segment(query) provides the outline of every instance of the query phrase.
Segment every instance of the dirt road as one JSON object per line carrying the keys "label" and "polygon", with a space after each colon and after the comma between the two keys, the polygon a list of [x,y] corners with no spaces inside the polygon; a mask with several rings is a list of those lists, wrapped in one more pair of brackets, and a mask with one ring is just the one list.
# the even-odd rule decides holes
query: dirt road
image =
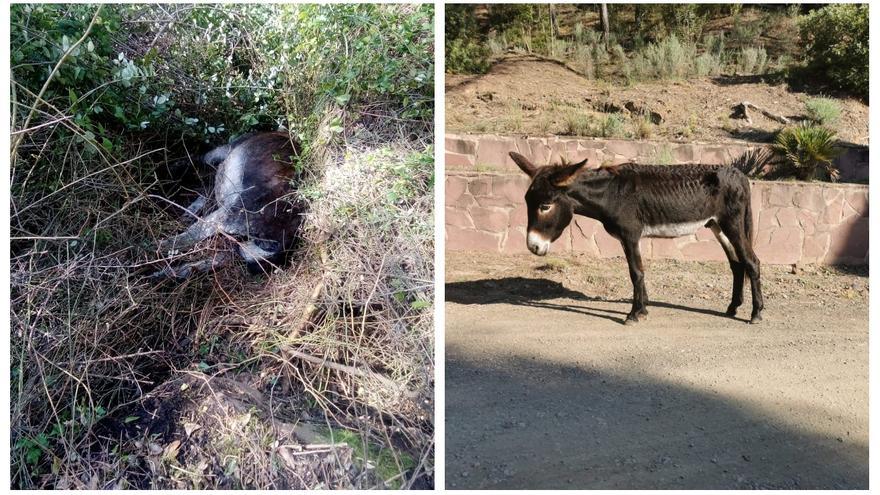
{"label": "dirt road", "polygon": [[500,256],[483,253],[447,253],[446,318],[446,476],[448,488],[722,489],[775,488],[868,488],[868,270],[819,268],[763,267],[766,308],[761,325],[746,324],[751,304],[744,304],[736,321],[721,315],[729,302],[730,276],[726,263],[648,262],[646,279],[652,303],[648,322],[623,327],[631,290],[624,261],[569,257]]}

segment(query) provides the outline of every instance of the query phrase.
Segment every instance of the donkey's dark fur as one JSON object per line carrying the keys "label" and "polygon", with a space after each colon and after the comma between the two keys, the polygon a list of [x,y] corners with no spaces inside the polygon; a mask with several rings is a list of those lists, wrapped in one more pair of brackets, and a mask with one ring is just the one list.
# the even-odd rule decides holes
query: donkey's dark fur
{"label": "donkey's dark fur", "polygon": [[[214,188],[215,210],[204,217],[197,217],[197,221],[184,232],[159,244],[159,250],[172,254],[190,248],[198,242],[218,234],[223,234],[238,240],[238,252],[246,260],[250,271],[257,272],[284,262],[287,254],[294,245],[304,207],[291,199],[296,172],[291,160],[300,153],[299,147],[285,132],[269,132],[245,135],[206,154],[202,159],[206,164],[217,167]],[[214,267],[228,260],[227,256],[212,261],[192,263],[176,268],[169,268],[156,275],[163,276],[185,277],[194,271],[199,271]],[[201,197],[198,206],[203,207],[207,201]],[[195,207],[188,210],[193,215],[198,215]]]}
{"label": "donkey's dark fur", "polygon": [[626,323],[639,321],[647,315],[647,297],[639,241],[641,237],[675,237],[691,234],[703,226],[711,228],[727,254],[733,275],[733,296],[726,313],[733,317],[742,303],[744,276],[748,275],[751,281],[752,301],[751,324],[760,321],[763,307],[760,279],[760,263],[752,248],[753,236],[749,181],[741,170],[732,166],[706,165],[659,166],[630,164],[592,169],[586,167],[587,160],[569,165],[537,167],[521,154],[511,152],[510,157],[533,179],[525,197],[528,208],[528,247],[534,254],[545,255],[549,249],[550,243],[558,238],[576,214],[593,218],[601,222],[608,233],[621,241],[626,256],[634,289],[632,309],[626,319]]}

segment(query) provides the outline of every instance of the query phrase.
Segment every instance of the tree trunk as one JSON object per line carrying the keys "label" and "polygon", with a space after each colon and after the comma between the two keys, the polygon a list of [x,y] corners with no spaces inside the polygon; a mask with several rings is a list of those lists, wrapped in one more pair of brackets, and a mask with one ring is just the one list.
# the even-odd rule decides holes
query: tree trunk
{"label": "tree trunk", "polygon": [[608,8],[606,3],[600,3],[600,12],[601,20],[603,31],[603,40],[605,44],[607,50],[608,41],[610,33],[610,25],[608,12]]}
{"label": "tree trunk", "polygon": [[551,3],[548,5],[550,20],[552,37],[556,38],[560,37],[559,36],[559,32],[558,28],[556,12],[555,5]]}
{"label": "tree trunk", "polygon": [[644,31],[645,33],[645,28],[644,23],[646,10],[642,4],[635,4],[634,20],[636,28],[636,32],[640,37]]}

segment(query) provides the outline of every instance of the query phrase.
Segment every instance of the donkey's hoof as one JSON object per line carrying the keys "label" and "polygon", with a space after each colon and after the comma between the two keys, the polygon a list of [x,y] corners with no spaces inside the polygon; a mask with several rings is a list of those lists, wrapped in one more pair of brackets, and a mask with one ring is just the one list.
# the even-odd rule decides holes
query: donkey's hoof
{"label": "donkey's hoof", "polygon": [[750,321],[748,322],[751,324],[757,324],[761,322],[763,318],[762,317],[760,314],[756,314],[758,315],[753,315]]}
{"label": "donkey's hoof", "polygon": [[648,314],[647,310],[642,310],[635,313],[630,313],[624,321],[624,325],[631,325],[643,321],[647,319],[647,314]]}
{"label": "donkey's hoof", "polygon": [[736,306],[729,306],[725,313],[727,317],[735,317],[737,312],[738,307]]}

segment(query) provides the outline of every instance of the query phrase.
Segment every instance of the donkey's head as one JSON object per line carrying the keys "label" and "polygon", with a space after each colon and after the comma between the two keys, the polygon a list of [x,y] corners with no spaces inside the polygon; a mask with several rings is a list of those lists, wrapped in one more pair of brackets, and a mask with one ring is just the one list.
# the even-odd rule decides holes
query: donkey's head
{"label": "donkey's head", "polygon": [[577,163],[554,166],[535,166],[526,157],[511,151],[510,156],[514,161],[532,180],[525,196],[528,214],[527,245],[532,253],[541,256],[546,255],[552,242],[559,237],[572,220],[574,213],[574,203],[567,193],[567,188],[572,184],[579,173],[586,168],[587,159]]}

